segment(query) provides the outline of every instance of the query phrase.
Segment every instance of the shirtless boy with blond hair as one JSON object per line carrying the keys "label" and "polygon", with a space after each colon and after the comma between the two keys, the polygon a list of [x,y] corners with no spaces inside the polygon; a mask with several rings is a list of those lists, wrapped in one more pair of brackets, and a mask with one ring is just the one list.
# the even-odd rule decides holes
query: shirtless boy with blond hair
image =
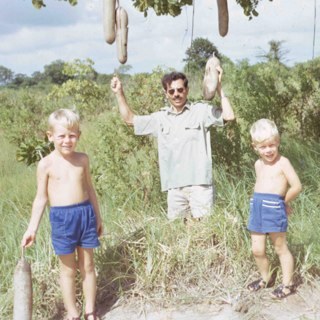
{"label": "shirtless boy with blond hair", "polygon": [[279,154],[280,137],[276,126],[273,121],[266,119],[260,119],[252,125],[250,132],[253,146],[260,158],[255,163],[256,180],[254,188],[254,193],[250,203],[250,214],[248,228],[251,232],[252,246],[252,250],[261,278],[249,284],[248,289],[252,291],[256,291],[262,288],[273,286],[273,280],[270,273],[269,261],[266,255],[266,238],[268,234],[280,261],[283,277],[282,284],[272,292],[272,297],[280,299],[284,298],[295,291],[295,287],[293,284],[294,260],[287,246],[286,234],[288,222],[287,216],[292,212],[289,203],[298,196],[301,191],[301,184],[299,178],[296,173],[289,160]]}
{"label": "shirtless boy with blond hair", "polygon": [[30,221],[21,243],[23,247],[30,247],[35,241],[41,218],[49,201],[50,207],[50,220],[52,231],[52,241],[55,252],[59,257],[60,267],[60,282],[64,303],[67,313],[66,320],[80,320],[80,313],[76,306],[75,283],[75,278],[78,266],[82,277],[85,300],[85,319],[90,320],[99,319],[95,310],[96,286],[96,278],[93,254],[93,249],[100,245],[98,238],[102,232],[102,223],[96,194],[91,179],[88,156],[84,153],[76,152],[76,146],[80,136],[79,116],[74,111],[67,109],[61,109],[52,113],[48,118],[49,129],[47,133],[49,141],[53,143],[55,149],[47,156],[40,160],[37,169],[37,190],[32,209],[32,213]]}

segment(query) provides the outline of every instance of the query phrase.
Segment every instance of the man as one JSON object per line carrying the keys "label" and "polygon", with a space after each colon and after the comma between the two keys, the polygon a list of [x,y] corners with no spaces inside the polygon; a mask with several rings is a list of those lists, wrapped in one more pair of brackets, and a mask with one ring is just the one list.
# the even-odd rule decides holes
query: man
{"label": "man", "polygon": [[151,135],[158,138],[158,150],[161,184],[161,189],[168,192],[168,209],[167,213],[170,220],[180,217],[186,218],[191,213],[192,218],[199,219],[209,214],[212,208],[214,196],[214,191],[212,179],[212,161],[210,137],[210,126],[223,126],[225,121],[230,121],[234,119],[233,110],[227,97],[224,93],[221,85],[222,69],[218,65],[219,79],[217,92],[221,100],[221,109],[202,102],[189,103],[187,99],[188,93],[188,80],[183,73],[175,72],[165,75],[162,79],[162,83],[169,105],[152,114],[140,116],[135,114],[128,105],[123,90],[121,82],[117,76],[111,80],[111,88],[116,96],[122,118],[129,126],[133,126],[136,135]]}

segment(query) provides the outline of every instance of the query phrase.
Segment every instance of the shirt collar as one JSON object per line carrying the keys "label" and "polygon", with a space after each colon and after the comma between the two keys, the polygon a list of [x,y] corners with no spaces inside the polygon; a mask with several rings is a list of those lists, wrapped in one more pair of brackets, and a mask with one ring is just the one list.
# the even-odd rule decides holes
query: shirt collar
{"label": "shirt collar", "polygon": [[183,113],[185,110],[186,109],[190,110],[190,108],[191,104],[187,101],[186,103],[180,112],[176,113],[171,105],[166,105],[164,108],[160,109],[166,111],[167,114],[175,114],[175,115]]}

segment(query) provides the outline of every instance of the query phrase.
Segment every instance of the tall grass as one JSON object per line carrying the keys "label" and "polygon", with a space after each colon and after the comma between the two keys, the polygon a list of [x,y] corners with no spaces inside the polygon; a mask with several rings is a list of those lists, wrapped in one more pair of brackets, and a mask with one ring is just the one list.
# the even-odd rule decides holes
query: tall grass
{"label": "tall grass", "polygon": [[[248,201],[251,194],[254,181],[253,168],[249,166],[242,169],[242,176],[233,176],[221,165],[214,168],[214,177],[216,188],[216,202],[212,214],[207,218],[199,222],[186,225],[181,221],[168,222],[163,204],[164,194],[158,193],[159,201],[146,205],[142,202],[132,203],[134,190],[129,186],[121,186],[127,194],[128,201],[119,206],[113,193],[100,195],[100,205],[105,227],[105,234],[101,240],[101,246],[95,253],[98,278],[98,301],[100,305],[112,304],[121,297],[134,297],[165,305],[173,303],[206,302],[214,303],[240,294],[249,279],[256,275],[256,268],[250,250],[250,235],[246,229],[248,214]],[[2,150],[0,157],[1,164],[0,179],[0,275],[1,282],[0,301],[0,319],[12,319],[12,281],[14,269],[20,254],[19,245],[30,216],[31,205],[35,192],[35,168],[22,165],[15,161],[14,148],[0,135]],[[303,181],[304,191],[294,203],[294,213],[290,218],[288,241],[296,262],[296,273],[308,280],[320,275],[320,246],[317,236],[320,232],[319,199],[319,183],[315,177],[319,172],[317,158],[320,149],[319,144],[307,145],[283,139],[283,151],[292,161]],[[27,258],[32,263],[34,295],[34,319],[61,319],[63,310],[58,282],[58,263],[51,246],[49,221],[46,213],[40,227],[36,245],[27,250]],[[79,148],[94,158],[96,129],[94,125],[90,123],[82,127],[83,133]],[[279,262],[270,245],[267,252],[275,269],[279,271]],[[77,294],[80,302],[81,292]]]}

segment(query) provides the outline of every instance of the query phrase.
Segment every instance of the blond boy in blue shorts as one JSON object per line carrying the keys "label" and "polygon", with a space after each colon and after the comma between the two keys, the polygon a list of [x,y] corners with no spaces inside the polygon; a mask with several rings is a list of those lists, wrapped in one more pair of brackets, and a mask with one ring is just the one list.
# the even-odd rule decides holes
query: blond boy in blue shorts
{"label": "blond boy in blue shorts", "polygon": [[274,298],[282,299],[295,291],[295,287],[293,283],[294,260],[287,246],[286,234],[287,228],[287,216],[292,212],[289,203],[298,196],[301,191],[301,184],[299,178],[296,173],[289,160],[281,155],[278,150],[280,142],[280,137],[276,126],[273,121],[266,119],[260,119],[252,125],[250,132],[253,146],[260,158],[255,163],[256,180],[254,188],[254,193],[250,203],[250,214],[248,228],[251,232],[252,246],[252,250],[261,278],[249,284],[248,289],[252,291],[256,291],[262,288],[273,286],[273,280],[270,274],[269,262],[266,253],[266,238],[268,234],[280,261],[283,277],[282,284],[271,293]]}
{"label": "blond boy in blue shorts", "polygon": [[78,265],[81,274],[85,301],[85,319],[90,320],[99,319],[95,310],[96,286],[96,278],[93,255],[93,249],[100,245],[98,238],[102,232],[102,223],[96,194],[91,179],[88,156],[84,153],[76,152],[76,146],[80,136],[79,116],[74,111],[67,109],[61,109],[52,113],[48,118],[49,129],[47,133],[49,141],[53,142],[55,149],[47,156],[40,160],[37,169],[37,191],[32,208],[32,213],[30,221],[21,243],[23,247],[30,247],[35,241],[41,218],[48,202],[50,203],[50,220],[52,231],[52,241],[55,252],[59,257],[60,267],[60,285],[67,314],[65,320],[80,320],[80,313],[76,306],[75,279]]}

